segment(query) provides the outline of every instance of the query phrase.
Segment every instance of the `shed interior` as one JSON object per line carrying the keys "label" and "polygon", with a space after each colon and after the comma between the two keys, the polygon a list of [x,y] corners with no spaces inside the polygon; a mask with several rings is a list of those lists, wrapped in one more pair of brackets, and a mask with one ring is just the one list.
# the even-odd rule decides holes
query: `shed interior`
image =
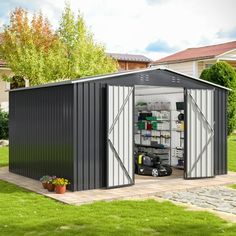
{"label": "shed interior", "polygon": [[[137,85],[135,87],[134,130],[134,141],[135,163],[135,182],[139,182],[144,180],[157,179],[156,177],[169,178],[184,177],[184,88],[169,87],[149,86]],[[172,175],[168,170],[168,165],[172,170]]]}

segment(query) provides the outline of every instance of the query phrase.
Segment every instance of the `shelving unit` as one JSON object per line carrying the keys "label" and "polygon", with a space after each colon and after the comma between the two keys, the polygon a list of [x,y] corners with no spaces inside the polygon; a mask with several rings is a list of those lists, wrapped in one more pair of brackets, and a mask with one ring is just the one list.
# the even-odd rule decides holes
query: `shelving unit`
{"label": "shelving unit", "polygon": [[[168,155],[169,159],[169,164],[174,167],[183,169],[183,166],[180,167],[172,162],[172,157],[179,158],[183,160],[183,154],[182,157],[178,151],[176,153],[177,147],[173,148],[172,145],[172,132],[178,132],[180,135],[179,140],[180,138],[180,146],[183,140],[182,133],[185,131],[172,127],[172,123],[179,121],[178,119],[172,119],[172,112],[182,112],[180,111],[174,110],[160,109],[156,109],[149,112],[168,112],[168,119],[164,119],[158,118],[151,120],[144,119],[138,120],[137,118],[136,124],[136,128],[138,122],[144,122],[148,124],[151,124],[152,122],[163,123],[167,122],[169,126],[169,129],[151,129],[147,130],[145,129],[140,129],[136,132],[134,133],[140,136],[139,140],[140,141],[135,143],[135,147],[136,146],[138,150],[145,150],[150,147],[150,152],[155,152],[151,150],[159,150],[157,154],[160,155]],[[142,144],[143,137],[145,137],[149,139],[153,137],[155,138],[159,138],[160,140],[158,144],[160,145],[164,145],[169,144],[168,146],[160,147],[151,144]],[[136,113],[148,113],[147,110],[138,109],[137,108]],[[155,131],[159,133],[159,135],[152,135],[152,131]],[[169,142],[162,142],[162,138],[166,141],[168,138]],[[162,133],[166,133],[169,135],[164,135],[162,136]],[[144,134],[142,134],[142,130],[145,130]],[[181,151],[183,152],[184,147]],[[163,151],[166,150],[165,152]]]}
{"label": "shelving unit", "polygon": [[[172,148],[174,149],[175,157],[179,158],[178,162],[182,162],[182,165],[177,164],[175,167],[176,168],[180,169],[184,169],[184,143],[183,145],[184,136],[181,134],[184,134],[184,130],[180,129],[175,129],[172,131],[178,132],[179,134],[179,140],[180,146],[178,147]],[[183,113],[183,110],[178,110],[178,112]],[[175,121],[177,122],[180,120]]]}
{"label": "shelving unit", "polygon": [[[134,134],[136,134],[140,136],[140,138],[139,143],[137,143],[135,144],[138,149],[143,148],[157,149],[161,152],[157,154],[160,155],[168,155],[169,163],[171,163],[171,115],[171,111],[166,109],[154,109],[156,110],[152,110],[152,112],[168,112],[168,119],[155,117],[157,118],[155,119],[149,119],[151,120],[145,119],[138,119],[136,123],[136,127],[138,122],[145,122],[149,124],[153,124],[153,122],[160,123],[160,124],[164,123],[168,123],[168,125],[169,129],[147,129],[149,130],[143,129],[147,132],[146,134],[142,134],[142,129],[140,130],[139,128],[139,132]],[[151,145],[142,144],[143,137],[145,137],[150,139],[154,138],[160,139],[160,143],[159,143],[156,145],[149,144]],[[162,138],[166,140],[168,139],[169,141],[169,146],[165,146],[161,147],[157,145],[165,145],[161,143],[161,140]],[[142,109],[137,109],[136,112],[145,113],[148,111],[140,110]],[[154,131],[159,133],[159,135],[152,135],[153,130]],[[164,132],[169,134],[167,135],[162,135]],[[156,141],[152,141],[150,140],[150,142],[158,142]]]}

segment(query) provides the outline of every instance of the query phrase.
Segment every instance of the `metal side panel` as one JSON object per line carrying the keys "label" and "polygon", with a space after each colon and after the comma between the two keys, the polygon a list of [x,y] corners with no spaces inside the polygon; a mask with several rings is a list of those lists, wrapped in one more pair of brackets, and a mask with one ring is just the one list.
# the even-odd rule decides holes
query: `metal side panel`
{"label": "metal side panel", "polygon": [[186,120],[187,128],[187,149],[186,162],[185,177],[188,179],[200,178],[213,177],[214,175],[214,90],[192,89],[187,89],[186,93],[187,109],[187,122]]}
{"label": "metal side panel", "polygon": [[108,86],[107,107],[108,116],[107,123],[107,184],[107,188],[119,187],[120,186],[130,185],[134,183],[133,174],[133,87],[117,86]]}

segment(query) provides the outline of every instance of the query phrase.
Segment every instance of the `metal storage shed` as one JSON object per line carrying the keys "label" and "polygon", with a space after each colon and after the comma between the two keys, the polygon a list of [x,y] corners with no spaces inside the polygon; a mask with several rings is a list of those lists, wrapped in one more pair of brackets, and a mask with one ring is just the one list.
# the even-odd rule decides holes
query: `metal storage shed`
{"label": "metal storage shed", "polygon": [[[134,85],[146,85],[184,88],[185,112],[185,172],[184,176],[186,179],[212,177],[216,175],[227,174],[227,120],[226,116],[227,102],[227,88],[166,69],[154,68],[118,73],[50,84],[33,87],[10,90],[10,105],[9,109],[10,115],[10,158],[9,171],[36,179],[46,174],[52,174],[70,179],[71,184],[70,188],[75,191],[106,187],[110,188],[134,184],[133,151],[133,121]],[[200,128],[195,121],[200,116],[204,125]],[[120,144],[121,148],[116,146]]]}

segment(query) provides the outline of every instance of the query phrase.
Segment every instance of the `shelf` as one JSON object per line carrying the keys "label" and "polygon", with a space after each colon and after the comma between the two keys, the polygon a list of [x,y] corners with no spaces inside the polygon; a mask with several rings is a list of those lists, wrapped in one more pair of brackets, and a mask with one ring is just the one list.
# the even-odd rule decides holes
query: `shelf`
{"label": "shelf", "polygon": [[153,135],[147,136],[143,134],[137,133],[134,134],[139,134],[141,136],[148,137],[146,138],[151,137],[149,138],[153,137],[160,138],[170,139],[171,137],[157,136]]}
{"label": "shelf", "polygon": [[[142,129],[142,130],[151,131],[158,131],[171,132],[171,130],[170,129],[166,130],[152,130],[154,129],[150,130]],[[140,130],[140,131],[141,131],[141,130]]]}
{"label": "shelf", "polygon": [[172,157],[180,159],[182,159],[183,162],[184,158],[185,157],[173,156],[172,156]]}
{"label": "shelf", "polygon": [[168,119],[164,119],[160,120],[160,119],[155,120],[151,120],[141,119],[143,120],[138,120],[137,122],[141,121],[152,122],[159,122],[157,121],[162,122],[169,122],[172,120]]}
{"label": "shelf", "polygon": [[159,149],[166,150],[170,150],[170,148],[168,147],[162,148],[155,146],[149,145],[135,144],[137,146],[142,147],[146,147]]}
{"label": "shelf", "polygon": [[160,109],[162,110],[158,109],[159,110],[155,109],[148,111],[150,110],[143,110],[137,109],[135,106],[135,108],[137,111],[146,112],[159,111],[159,112],[166,111],[164,112],[168,111],[166,112],[177,111],[175,110],[170,110],[164,109],[165,110]]}
{"label": "shelf", "polygon": [[184,151],[184,148],[175,148],[177,147],[173,148],[174,149],[182,151]]}
{"label": "shelf", "polygon": [[184,130],[177,130],[174,129],[170,131],[180,132],[184,132]]}

